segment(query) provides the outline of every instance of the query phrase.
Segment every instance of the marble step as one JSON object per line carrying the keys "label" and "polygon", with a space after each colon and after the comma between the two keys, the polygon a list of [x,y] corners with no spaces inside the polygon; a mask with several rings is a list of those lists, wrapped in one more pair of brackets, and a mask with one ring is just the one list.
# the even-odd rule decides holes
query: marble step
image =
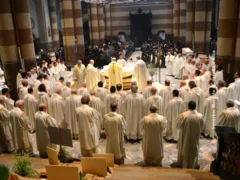
{"label": "marble step", "polygon": [[201,170],[181,169],[165,167],[143,167],[132,165],[123,165],[113,170],[113,179],[120,180],[120,179],[133,180],[142,179],[142,180],[146,179],[153,180],[161,179],[176,180],[176,179],[181,180],[181,179],[188,180],[200,180],[204,179],[209,180],[219,180],[219,177],[216,176],[209,172]]}

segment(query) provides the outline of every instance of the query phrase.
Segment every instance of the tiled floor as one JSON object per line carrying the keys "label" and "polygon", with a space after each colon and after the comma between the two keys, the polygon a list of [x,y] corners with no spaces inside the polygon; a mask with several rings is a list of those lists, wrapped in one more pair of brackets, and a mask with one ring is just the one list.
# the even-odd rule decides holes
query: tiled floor
{"label": "tiled floor", "polygon": [[[202,139],[201,138],[200,143],[199,162],[201,169],[205,170],[209,170],[210,168],[211,161],[213,160],[212,154],[216,152],[217,145],[217,141],[216,139],[212,140]],[[126,156],[125,160],[125,164],[141,164],[143,160],[142,144],[140,143],[136,143],[132,144],[128,142],[126,142],[125,147]],[[168,143],[164,142],[164,151],[163,166],[168,166],[177,159],[177,153],[176,144]],[[79,141],[73,141],[73,146],[75,146],[71,148],[67,148],[73,157],[78,158],[81,156],[80,149]],[[105,153],[106,140],[101,138],[98,150],[99,153]],[[37,150],[36,143],[35,134],[31,134],[30,136],[33,144],[34,154],[37,155],[39,154]]]}

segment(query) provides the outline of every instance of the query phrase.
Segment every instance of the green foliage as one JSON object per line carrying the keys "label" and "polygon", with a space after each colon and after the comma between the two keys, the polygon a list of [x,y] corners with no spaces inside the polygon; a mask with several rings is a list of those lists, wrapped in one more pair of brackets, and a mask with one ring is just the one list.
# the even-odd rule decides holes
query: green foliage
{"label": "green foliage", "polygon": [[0,164],[0,180],[8,180],[9,174],[9,170],[7,166],[3,165]]}
{"label": "green foliage", "polygon": [[152,78],[157,72],[157,69],[153,63],[150,63],[147,65],[149,74]]}
{"label": "green foliage", "polygon": [[29,156],[25,154],[21,154],[15,157],[15,160],[16,158],[14,165],[12,169],[13,172],[21,176],[25,177],[34,178],[38,178],[39,176],[39,175],[36,171],[31,168],[31,164],[29,158]]}
{"label": "green foliage", "polygon": [[66,147],[61,147],[60,153],[59,154],[59,158],[61,162],[66,163],[70,162],[72,158],[71,154],[67,151]]}
{"label": "green foliage", "polygon": [[85,174],[84,174],[80,172],[80,180],[85,180]]}

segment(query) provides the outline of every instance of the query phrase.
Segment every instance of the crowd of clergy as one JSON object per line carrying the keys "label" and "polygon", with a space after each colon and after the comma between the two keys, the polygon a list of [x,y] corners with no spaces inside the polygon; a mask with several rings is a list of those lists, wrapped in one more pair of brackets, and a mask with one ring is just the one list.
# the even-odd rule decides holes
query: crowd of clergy
{"label": "crowd of clergy", "polygon": [[[46,146],[54,148],[57,147],[49,142],[48,126],[66,128],[71,130],[73,140],[80,140],[81,156],[90,156],[98,151],[99,141],[101,133],[106,132],[106,153],[113,153],[115,162],[119,164],[124,163],[125,151],[124,144],[125,138],[132,143],[142,141],[143,156],[145,165],[161,165],[164,154],[163,138],[169,142],[177,142],[178,153],[177,166],[184,168],[197,168],[198,155],[200,146],[199,141],[201,135],[210,138],[215,138],[215,125],[233,127],[240,133],[240,113],[234,101],[240,101],[240,72],[235,73],[235,82],[226,87],[226,83],[223,80],[223,71],[219,65],[212,79],[211,67],[208,61],[203,65],[197,56],[183,57],[179,53],[173,56],[169,53],[166,57],[166,62],[168,74],[179,78],[182,68],[185,79],[181,81],[179,89],[172,89],[170,79],[165,79],[165,84],[155,88],[153,82],[148,79],[148,72],[145,62],[138,57],[133,61],[127,62],[123,59],[117,60],[113,58],[108,67],[109,82],[107,84],[99,80],[98,70],[94,67],[94,60],[90,60],[86,68],[79,59],[73,70],[73,82],[69,82],[63,77],[66,67],[63,62],[53,62],[53,66],[43,61],[40,69],[33,68],[30,72],[24,73],[20,70],[16,80],[20,99],[15,102],[11,99],[8,88],[3,89],[0,98],[0,142],[2,151],[11,152],[23,151],[30,154],[33,150],[28,133],[36,133],[37,148],[41,158],[47,157]],[[123,68],[128,63],[133,63],[136,80],[131,82],[130,90],[123,91],[123,82],[122,78]]]}

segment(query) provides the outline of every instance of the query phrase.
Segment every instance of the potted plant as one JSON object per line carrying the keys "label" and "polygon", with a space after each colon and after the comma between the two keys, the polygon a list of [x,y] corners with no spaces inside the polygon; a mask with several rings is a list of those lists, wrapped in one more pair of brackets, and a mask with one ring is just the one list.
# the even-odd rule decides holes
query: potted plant
{"label": "potted plant", "polygon": [[8,180],[9,176],[9,168],[7,166],[0,164],[0,180]]}
{"label": "potted plant", "polygon": [[153,76],[157,73],[157,69],[153,63],[150,63],[147,65],[149,74],[151,77],[152,82],[153,80]]}
{"label": "potted plant", "polygon": [[39,175],[36,171],[31,168],[31,163],[29,159],[29,156],[25,154],[21,154],[21,155],[15,157],[16,160],[15,161],[14,165],[12,169],[13,172],[21,176],[31,178],[38,178],[39,176]]}

